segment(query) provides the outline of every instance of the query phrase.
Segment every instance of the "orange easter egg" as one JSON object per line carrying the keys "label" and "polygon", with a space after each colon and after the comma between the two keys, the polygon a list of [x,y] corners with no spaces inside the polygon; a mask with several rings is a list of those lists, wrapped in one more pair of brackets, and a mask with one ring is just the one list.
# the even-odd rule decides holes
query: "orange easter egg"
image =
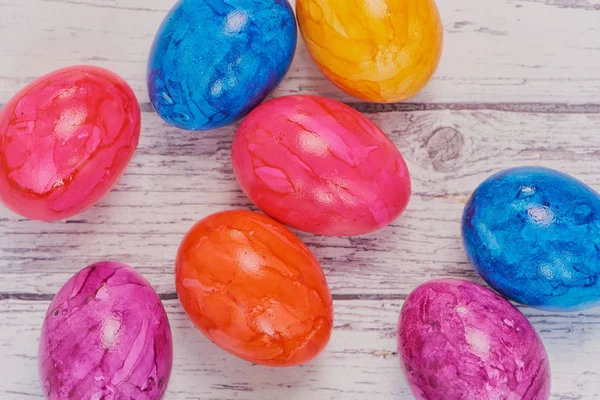
{"label": "orange easter egg", "polygon": [[298,23],[309,53],[326,77],[342,90],[355,97],[368,101],[385,103],[402,101],[414,95],[424,88],[434,73],[441,58],[443,29],[437,6],[433,0],[297,0],[296,5]]}
{"label": "orange easter egg", "polygon": [[332,298],[320,265],[306,246],[291,232],[281,224],[264,215],[248,211],[227,211],[212,215],[198,222],[183,239],[177,255],[176,268],[176,287],[179,298],[186,312],[196,326],[213,342],[231,354],[254,363],[270,366],[292,366],[310,361],[325,348],[331,335],[333,320]]}

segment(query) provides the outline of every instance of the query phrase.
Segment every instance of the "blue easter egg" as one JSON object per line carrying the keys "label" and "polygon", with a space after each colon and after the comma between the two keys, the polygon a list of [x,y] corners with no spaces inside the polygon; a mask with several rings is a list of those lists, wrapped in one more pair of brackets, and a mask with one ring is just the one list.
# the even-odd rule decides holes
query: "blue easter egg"
{"label": "blue easter egg", "polygon": [[281,81],[289,68],[294,54],[297,40],[296,23],[293,11],[287,0],[180,0],[169,13],[158,31],[150,54],[148,66],[148,87],[150,100],[158,114],[168,123],[187,130],[207,130],[222,127],[243,117],[266,98]]}
{"label": "blue easter egg", "polygon": [[581,182],[561,172],[539,167],[522,167],[503,171],[485,180],[475,191],[466,206],[462,222],[463,241],[470,261],[486,282],[504,296],[526,305],[546,310],[569,311],[589,308],[600,303],[600,199],[597,193]]}

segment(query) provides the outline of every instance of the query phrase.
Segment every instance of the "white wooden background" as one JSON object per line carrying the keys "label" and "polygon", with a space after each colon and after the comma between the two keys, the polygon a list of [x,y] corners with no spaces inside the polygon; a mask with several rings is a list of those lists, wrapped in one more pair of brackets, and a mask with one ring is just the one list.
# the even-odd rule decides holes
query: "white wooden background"
{"label": "white wooden background", "polygon": [[[42,399],[37,372],[37,346],[44,313],[54,293],[75,272],[93,262],[106,259],[119,260],[139,269],[161,294],[170,317],[175,343],[174,369],[166,400],[190,399],[293,400],[358,399],[411,399],[396,353],[395,326],[403,300],[416,285],[432,278],[448,277],[477,278],[466,259],[460,240],[460,219],[465,200],[480,181],[500,169],[520,165],[540,165],[561,169],[600,190],[600,0],[437,0],[445,27],[445,48],[440,68],[428,88],[407,103],[386,106],[360,103],[341,93],[325,80],[308,57],[301,40],[290,73],[274,95],[297,93],[321,94],[349,103],[378,123],[390,135],[406,159],[413,178],[414,194],[406,213],[390,227],[375,234],[352,238],[331,238],[300,234],[322,262],[334,297],[335,331],[329,347],[317,360],[305,366],[288,369],[270,369],[241,362],[218,349],[193,328],[176,299],[172,272],[177,247],[185,232],[201,217],[227,208],[251,206],[235,182],[228,157],[235,126],[207,133],[185,132],[166,126],[151,109],[145,88],[146,59],[156,29],[173,2],[169,0],[0,0],[0,105],[35,77],[64,66],[85,63],[107,67],[122,75],[134,87],[143,108],[143,129],[139,150],[117,188],[92,209],[66,222],[44,223],[23,220],[0,207],[0,400]],[[578,313],[558,314],[523,309],[543,338],[552,363],[552,399],[600,399],[600,308]]]}

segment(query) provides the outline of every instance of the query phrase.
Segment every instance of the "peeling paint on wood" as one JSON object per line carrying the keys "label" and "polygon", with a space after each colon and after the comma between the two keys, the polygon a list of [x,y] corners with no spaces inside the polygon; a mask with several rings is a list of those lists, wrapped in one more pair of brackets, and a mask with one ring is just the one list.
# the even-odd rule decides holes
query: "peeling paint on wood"
{"label": "peeling paint on wood", "polygon": [[[432,278],[457,277],[481,282],[465,257],[460,238],[460,219],[465,202],[479,182],[500,169],[520,165],[539,165],[561,169],[600,191],[600,73],[599,13],[597,0],[490,0],[483,6],[480,0],[438,0],[447,35],[443,61],[435,78],[421,94],[405,103],[387,105],[362,103],[343,94],[329,83],[311,62],[301,41],[292,68],[275,95],[298,93],[322,94],[345,102],[378,123],[400,149],[412,173],[414,193],[406,213],[388,228],[363,237],[343,238],[299,234],[323,264],[335,305],[335,329],[331,344],[320,358],[305,366],[288,369],[268,369],[240,361],[219,350],[194,329],[178,303],[174,288],[173,265],[178,244],[191,225],[206,215],[229,208],[254,208],[236,184],[230,164],[230,148],[235,126],[204,133],[184,132],[168,126],[153,112],[145,91],[145,65],[152,38],[171,2],[163,0],[5,0],[0,3],[0,37],[12,39],[0,43],[0,104],[37,76],[68,64],[89,63],[113,69],[131,82],[142,104],[143,128],[140,145],[129,169],[113,191],[92,209],[68,221],[49,223],[27,221],[0,207],[0,357],[3,361],[0,399],[16,400],[42,398],[37,375],[37,343],[44,312],[57,290],[75,271],[104,258],[122,261],[139,269],[157,289],[170,315],[176,347],[174,373],[166,400],[201,399],[283,400],[413,399],[400,370],[396,352],[395,327],[402,302],[415,286]],[[597,309],[571,314],[546,313],[521,307],[543,338],[552,362],[553,400],[600,399],[600,316]]]}

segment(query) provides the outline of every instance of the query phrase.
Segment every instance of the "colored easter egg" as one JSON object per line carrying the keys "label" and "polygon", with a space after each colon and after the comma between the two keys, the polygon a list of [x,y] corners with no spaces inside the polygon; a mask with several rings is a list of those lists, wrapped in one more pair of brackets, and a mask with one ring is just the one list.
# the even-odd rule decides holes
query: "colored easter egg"
{"label": "colored easter egg", "polygon": [[148,86],[150,99],[158,114],[168,123],[187,130],[207,130],[221,127],[240,119],[265,99],[281,81],[289,68],[294,54],[297,40],[296,23],[293,11],[286,0],[232,0],[226,1],[198,0],[180,0],[169,13],[156,35],[148,63]]}
{"label": "colored easter egg", "polygon": [[116,262],[100,262],[87,267],[72,277],[59,291],[48,308],[42,330],[39,352],[40,375],[45,397],[50,400],[77,399],[116,399],[158,400],[163,398],[172,369],[173,353],[171,332],[166,312],[157,294],[146,280],[132,268]]}
{"label": "colored easter egg", "polygon": [[549,362],[543,344],[535,330],[524,316],[506,300],[489,290],[471,282],[453,279],[447,279],[427,282],[416,289],[406,299],[401,312],[398,328],[398,351],[405,374],[416,400],[484,399],[527,400],[545,400],[549,398],[551,378]]}
{"label": "colored easter egg", "polygon": [[295,95],[273,99],[258,107],[243,120],[235,136],[232,153],[234,171],[241,188],[262,211],[281,222],[299,230],[326,235],[359,235],[383,228],[396,219],[406,207],[411,193],[411,184],[408,169],[398,149],[376,125],[355,110],[341,103],[321,97]]}
{"label": "colored easter egg", "polygon": [[495,289],[508,298],[527,305],[542,309],[564,311],[584,309],[600,304],[600,199],[597,193],[579,181],[561,172],[539,167],[522,167],[503,171],[488,178],[476,189],[465,208],[462,225],[464,244],[469,258],[479,274]]}
{"label": "colored easter egg", "polygon": [[212,215],[200,221],[190,230],[181,243],[176,260],[176,287],[178,296],[186,312],[196,326],[213,342],[231,354],[257,364],[280,367],[297,365],[313,360],[326,346],[331,335],[333,320],[332,299],[321,266],[304,244],[285,227],[264,215],[248,211],[228,211]]}
{"label": "colored easter egg", "polygon": [[353,96],[367,101],[385,103],[402,101],[414,95],[424,88],[436,70],[442,53],[443,29],[437,7],[433,0],[407,0],[403,1],[389,0],[296,0],[296,10],[300,29],[309,53],[325,76],[340,89]]}
{"label": "colored easter egg", "polygon": [[134,93],[124,80],[110,71],[92,66],[75,66],[56,71],[39,78],[15,95],[0,112],[0,201],[13,211],[27,218],[50,221],[68,218],[84,211],[95,203],[113,187],[126,168],[137,146],[140,132],[140,109]]}

